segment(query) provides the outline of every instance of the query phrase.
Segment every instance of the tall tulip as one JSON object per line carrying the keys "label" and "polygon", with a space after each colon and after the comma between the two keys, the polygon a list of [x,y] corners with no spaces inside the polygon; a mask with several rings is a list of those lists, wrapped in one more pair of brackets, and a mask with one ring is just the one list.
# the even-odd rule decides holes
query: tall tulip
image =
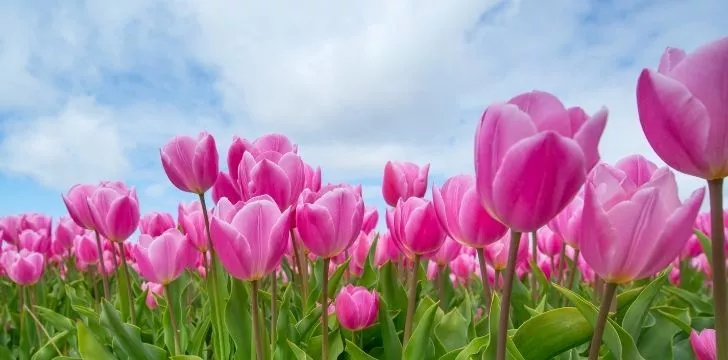
{"label": "tall tulip", "polygon": [[423,197],[426,192],[430,164],[426,164],[421,167],[415,164],[408,162],[396,162],[388,161],[385,166],[383,179],[382,192],[386,203],[391,206],[396,206],[399,199],[406,200],[410,197]]}
{"label": "tall tulip", "polygon": [[513,277],[515,269],[515,250],[520,239],[519,232],[533,232],[544,225],[561,211],[574,197],[584,182],[587,171],[599,161],[598,144],[607,122],[607,110],[603,109],[590,118],[579,108],[568,109],[553,95],[543,92],[534,91],[514,97],[507,104],[497,103],[488,107],[482,117],[475,136],[475,164],[477,189],[482,204],[488,212],[512,230],[514,244],[505,280],[497,344],[497,360],[505,360],[505,348]]}

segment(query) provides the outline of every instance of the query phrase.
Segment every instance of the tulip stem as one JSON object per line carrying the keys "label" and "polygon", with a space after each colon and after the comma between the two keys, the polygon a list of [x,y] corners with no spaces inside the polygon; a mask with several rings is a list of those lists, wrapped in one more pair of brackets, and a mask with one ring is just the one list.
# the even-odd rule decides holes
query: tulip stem
{"label": "tulip stem", "polygon": [[417,294],[417,275],[420,261],[421,257],[419,254],[415,254],[413,261],[413,265],[408,283],[408,304],[406,316],[405,321],[405,325],[403,342],[405,345],[408,341],[411,334],[412,326],[413,319],[415,311]]}
{"label": "tulip stem", "polygon": [[330,261],[330,258],[323,258],[322,281],[322,288],[321,292],[322,301],[321,299],[322,313],[321,317],[322,323],[322,360],[329,360],[328,327],[328,269]]}
{"label": "tulip stem", "polygon": [[206,279],[208,291],[210,298],[211,315],[213,331],[213,350],[215,357],[222,358],[226,356],[227,344],[226,337],[228,336],[224,322],[224,316],[220,297],[224,295],[218,293],[217,274],[217,261],[210,230],[210,225],[209,216],[204,195],[204,193],[198,194],[204,221],[210,255],[209,269],[206,275]]}
{"label": "tulip stem", "polygon": [[712,255],[711,263],[713,276],[714,311],[715,315],[716,345],[717,360],[728,360],[728,300],[726,292],[725,240],[724,225],[723,202],[723,179],[708,180],[710,205],[711,223]]}
{"label": "tulip stem", "polygon": [[[538,266],[538,258],[537,256],[538,252],[537,243],[538,239],[536,230],[532,234],[532,241],[531,246],[532,260],[534,265]],[[531,284],[531,293],[534,304],[536,304],[538,300],[537,281],[535,274],[535,272],[531,272],[530,280]]]}
{"label": "tulip stem", "polygon": [[277,340],[277,330],[276,332],[278,313],[277,305],[278,289],[278,281],[277,272],[275,269],[271,275],[271,314],[272,312],[271,321],[271,343],[274,348]]}
{"label": "tulip stem", "polygon": [[294,260],[300,276],[300,284],[304,305],[308,299],[308,285],[307,272],[306,259],[302,253],[297,241],[294,229],[292,228],[290,231],[290,236],[293,247],[293,252]]}
{"label": "tulip stem", "polygon": [[492,296],[490,286],[488,279],[487,268],[485,257],[485,253],[484,248],[478,248],[477,251],[481,275],[483,296],[483,300],[485,311],[488,314]]}
{"label": "tulip stem", "polygon": [[[130,310],[130,317],[132,325],[136,324],[136,318],[134,302],[134,296],[132,290],[131,280],[123,244],[119,243],[118,245],[121,258],[121,264],[122,270],[125,275],[125,279],[126,293],[128,297],[129,306]],[[121,286],[121,284],[118,285]]]}
{"label": "tulip stem", "polygon": [[588,360],[594,360],[598,359],[601,344],[604,331],[612,301],[616,292],[617,284],[613,283],[607,283],[605,291],[596,322],[592,339],[589,352]]}
{"label": "tulip stem", "polygon": [[104,294],[104,298],[109,299],[109,286],[105,264],[103,256],[103,252],[101,243],[101,239],[98,231],[94,230],[97,247],[98,256],[99,264],[103,285]]}
{"label": "tulip stem", "polygon": [[254,339],[256,350],[256,355],[258,360],[263,360],[263,353],[264,349],[261,334],[261,330],[259,322],[260,317],[259,310],[258,295],[258,291],[259,287],[258,280],[251,280],[251,312],[253,331]]}
{"label": "tulip stem", "polygon": [[[566,288],[567,288],[571,290],[573,288],[574,284],[575,276],[577,265],[578,258],[580,253],[580,249],[575,249],[573,261],[570,263],[568,276],[567,280],[565,284]],[[563,301],[562,306],[566,306],[567,302],[567,298],[564,298]]]}
{"label": "tulip stem", "polygon": [[510,301],[515,273],[516,259],[521,238],[521,232],[511,230],[511,237],[504,285],[502,293],[502,302],[500,310],[499,325],[499,330],[497,336],[497,360],[506,360],[506,341],[508,336],[507,332],[508,328],[510,308]]}
{"label": "tulip stem", "polygon": [[438,295],[440,302],[440,306],[443,311],[447,311],[447,305],[445,299],[446,294],[445,293],[445,284],[446,278],[445,269],[446,269],[444,265],[438,265],[437,279],[437,283]]}
{"label": "tulip stem", "polygon": [[174,348],[174,355],[181,355],[180,336],[173,304],[174,300],[169,289],[169,285],[164,285],[165,294],[167,298],[167,308],[170,319],[170,323],[172,330],[173,334]]}
{"label": "tulip stem", "polygon": [[563,272],[565,263],[566,251],[566,243],[562,241],[562,245],[559,257],[556,279],[556,284],[561,284],[562,282]]}

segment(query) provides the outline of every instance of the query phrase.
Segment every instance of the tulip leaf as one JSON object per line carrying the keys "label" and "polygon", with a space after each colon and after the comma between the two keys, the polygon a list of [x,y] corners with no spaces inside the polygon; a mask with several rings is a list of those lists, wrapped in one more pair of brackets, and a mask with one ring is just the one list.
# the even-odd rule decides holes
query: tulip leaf
{"label": "tulip leaf", "polygon": [[72,332],[68,330],[64,330],[57,333],[52,337],[41,347],[35,352],[31,359],[32,360],[49,360],[56,357],[57,355],[61,355],[56,351],[56,348],[63,346],[68,335]]}
{"label": "tulip leaf", "polygon": [[438,303],[434,303],[426,310],[419,323],[412,334],[410,339],[406,343],[404,350],[404,360],[420,360],[425,358],[425,353],[428,347],[435,323],[436,316],[439,305]]}
{"label": "tulip leaf", "polygon": [[522,324],[518,329],[513,338],[514,343],[526,360],[545,360],[550,359],[568,350],[590,341],[593,331],[591,325],[577,309],[572,307],[566,307],[548,311],[533,317]]}
{"label": "tulip leaf", "polygon": [[83,360],[115,360],[115,357],[111,355],[82,321],[78,321],[76,326],[77,330],[78,350]]}
{"label": "tulip leaf", "polygon": [[351,360],[377,360],[365,352],[361,349],[354,343],[347,339],[345,342],[346,343],[345,350]]}
{"label": "tulip leaf", "polygon": [[[344,352],[344,346],[339,327],[334,330],[329,332],[328,340],[329,340],[328,348],[329,355],[329,359],[338,359],[339,355]],[[322,335],[318,335],[311,338],[307,345],[306,353],[316,358],[322,358]]]}
{"label": "tulip leaf", "polygon": [[228,300],[230,296],[228,292],[228,276],[216,255],[211,256],[210,268],[205,279],[206,282],[209,306],[211,310],[210,316],[212,327],[212,341],[214,356],[218,358],[228,359],[231,353],[230,335],[227,329],[227,316],[226,309]]}
{"label": "tulip leaf", "polygon": [[699,241],[701,247],[708,259],[712,259],[712,246],[711,239],[704,233],[700,230],[696,229],[694,229],[694,233]]}
{"label": "tulip leaf", "polygon": [[641,354],[647,359],[673,359],[673,340],[676,334],[682,331],[680,327],[667,318],[660,311],[652,311],[651,314],[656,322],[648,328],[643,328],[638,347]]}
{"label": "tulip leaf", "polygon": [[289,339],[292,332],[290,320],[293,316],[291,314],[290,308],[293,296],[293,286],[288,285],[284,293],[282,299],[282,306],[279,307],[276,329],[275,357],[278,360],[290,358],[290,348],[286,345],[286,340]]}
{"label": "tulip leaf", "polygon": [[[384,299],[390,307],[391,310],[396,311],[400,314],[405,314],[407,309],[407,302],[408,296],[404,289],[397,279],[398,278],[394,267],[395,266],[392,262],[388,262],[380,268],[381,273],[379,280],[379,291]],[[398,324],[402,328],[403,322]]]}
{"label": "tulip leaf", "polygon": [[659,293],[660,289],[666,282],[668,272],[663,272],[663,274],[659,276],[643,289],[634,302],[629,307],[622,322],[622,326],[627,333],[629,333],[633,340],[637,343],[639,339],[642,328],[643,321],[652,303]]}
{"label": "tulip leaf", "polygon": [[297,336],[296,339],[298,343],[308,341],[311,335],[313,330],[320,320],[322,311],[321,307],[316,307],[311,310],[306,316],[295,325],[296,332]]}
{"label": "tulip leaf", "polygon": [[59,330],[66,330],[71,331],[75,329],[75,327],[70,319],[50,309],[40,306],[35,305],[34,308],[35,313],[39,318],[52,325]]}
{"label": "tulip leaf", "polygon": [[328,295],[329,299],[333,299],[336,293],[336,291],[344,273],[348,269],[351,258],[348,258],[345,262],[338,266],[335,272],[330,276],[328,286],[327,284],[328,291]]}
{"label": "tulip leaf", "polygon": [[442,344],[445,350],[449,351],[467,346],[469,323],[457,309],[453,309],[442,317],[439,323],[435,328],[435,336]]}
{"label": "tulip leaf", "polygon": [[677,297],[683,301],[687,303],[699,314],[708,314],[713,315],[714,311],[711,302],[703,299],[698,295],[677,287],[666,287],[664,291]]}
{"label": "tulip leaf", "polygon": [[385,358],[393,360],[400,360],[402,355],[402,346],[397,331],[393,322],[393,319],[390,315],[387,302],[381,298],[379,300],[379,313],[378,318],[381,325],[381,333],[384,350]]}
{"label": "tulip leaf", "polygon": [[[124,322],[130,320],[130,293],[131,289],[126,286],[128,281],[130,281],[127,270],[127,265],[124,261],[120,265],[121,269],[116,270],[117,277],[118,299],[120,302],[121,314],[121,318]],[[112,247],[116,248],[116,243],[112,243]],[[118,251],[117,249],[114,249],[114,253]]]}
{"label": "tulip leaf", "polygon": [[[139,328],[135,326],[123,323],[118,312],[108,301],[103,300],[100,320],[102,325],[111,333],[115,344],[129,357],[133,359],[141,359],[154,360],[159,359],[160,354],[156,347],[152,347],[142,342],[140,336],[141,332]],[[166,353],[161,357],[166,359]]]}
{"label": "tulip leaf", "polygon": [[170,357],[170,360],[203,360],[201,357],[193,355],[176,355]]}
{"label": "tulip leaf", "polygon": [[616,296],[617,308],[617,312],[615,315],[616,320],[621,323],[627,311],[631,305],[637,298],[644,289],[644,286],[640,286],[635,288],[624,291]]}
{"label": "tulip leaf", "polygon": [[296,358],[298,360],[312,360],[314,359],[310,356],[304,351],[295,344],[289,340],[287,340],[288,345],[291,350]]}
{"label": "tulip leaf", "polygon": [[490,335],[486,335],[472,339],[469,344],[459,352],[455,358],[455,360],[464,360],[471,359],[472,356],[480,352],[487,347],[490,340]]}
{"label": "tulip leaf", "polygon": [[250,305],[249,291],[245,283],[238,279],[232,278],[232,288],[226,308],[226,328],[236,347],[235,358],[240,360],[249,359],[255,359],[255,354],[252,340],[253,333],[251,328],[252,320]]}
{"label": "tulip leaf", "polygon": [[188,348],[190,353],[201,355],[203,351],[205,338],[207,333],[210,328],[211,323],[209,314],[205,308],[203,311],[203,315],[202,319],[195,327],[194,334],[193,332],[191,342]]}
{"label": "tulip leaf", "polygon": [[378,272],[374,268],[374,260],[376,251],[376,247],[378,243],[380,235],[377,233],[371,244],[368,252],[367,257],[364,262],[364,268],[361,276],[356,280],[356,284],[367,288],[371,288],[375,286],[378,280]]}

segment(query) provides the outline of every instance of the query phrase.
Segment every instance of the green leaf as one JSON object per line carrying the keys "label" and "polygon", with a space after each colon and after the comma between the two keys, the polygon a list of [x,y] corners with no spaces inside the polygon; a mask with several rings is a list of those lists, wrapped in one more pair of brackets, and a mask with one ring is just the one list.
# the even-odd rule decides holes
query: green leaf
{"label": "green leaf", "polygon": [[694,228],[694,232],[700,243],[701,247],[703,251],[706,255],[708,259],[712,259],[712,246],[711,239],[704,233],[700,230]]}
{"label": "green leaf", "polygon": [[696,294],[691,293],[683,289],[675,287],[667,287],[662,290],[677,297],[687,303],[699,314],[708,314],[713,315],[714,310],[711,302],[702,299]]}
{"label": "green leaf", "polygon": [[404,360],[420,360],[425,358],[425,351],[427,350],[430,339],[435,323],[435,318],[440,304],[435,303],[428,308],[406,344],[404,351]]}
{"label": "green leaf", "polygon": [[532,360],[545,360],[550,359],[568,350],[590,341],[593,331],[591,325],[577,309],[572,307],[564,307],[545,312],[526,321],[519,327],[513,338],[514,343],[525,359]]}
{"label": "green leaf", "polygon": [[195,328],[192,338],[191,342],[188,348],[191,353],[201,355],[204,349],[205,342],[205,338],[207,333],[210,328],[211,323],[209,313],[203,310],[203,317],[201,321]]}
{"label": "green leaf", "polygon": [[369,355],[348,339],[344,342],[346,343],[345,351],[349,356],[351,360],[375,360],[377,359]]}
{"label": "green leaf", "polygon": [[211,308],[210,317],[213,331],[212,334],[212,343],[215,358],[228,359],[231,353],[230,337],[227,330],[226,321],[227,319],[226,308],[229,296],[228,289],[228,277],[221,264],[217,256],[213,255],[211,260],[210,267],[209,275],[205,278],[210,310]]}
{"label": "green leaf", "polygon": [[[102,325],[111,333],[114,341],[124,352],[128,356],[133,359],[148,360],[159,360],[160,352],[155,349],[160,349],[143,343],[140,336],[141,332],[138,327],[128,324],[122,322],[120,315],[108,301],[103,300],[101,306],[102,308],[100,320]],[[166,359],[166,353],[161,357]]]}
{"label": "green leaf", "polygon": [[442,344],[445,350],[449,351],[467,346],[468,340],[468,335],[469,323],[463,316],[458,309],[453,309],[442,317],[439,324],[435,328],[435,335]]}
{"label": "green leaf", "polygon": [[279,307],[278,316],[276,327],[276,333],[275,356],[276,360],[289,359],[291,355],[290,350],[285,341],[290,338],[293,331],[290,324],[290,320],[293,316],[291,314],[290,307],[292,303],[293,293],[293,286],[288,286],[284,292],[281,306]]}
{"label": "green leaf", "polygon": [[82,321],[77,321],[77,328],[78,350],[83,360],[115,360],[115,357],[108,353],[104,346],[98,341],[94,335]]}
{"label": "green leaf", "polygon": [[[130,297],[129,293],[130,289],[126,287],[128,275],[127,270],[127,265],[124,261],[120,265],[122,268],[116,271],[117,276],[118,300],[120,300],[121,318],[125,321],[130,320]],[[116,248],[116,244],[112,243],[112,246]],[[114,249],[114,253],[119,250]]]}
{"label": "green leaf", "polygon": [[63,330],[52,337],[37,351],[36,351],[31,360],[46,360],[54,358],[57,355],[59,355],[56,349],[62,347],[65,342],[66,337],[71,333],[69,330]]}
{"label": "green leaf", "polygon": [[463,350],[459,352],[455,360],[468,360],[474,355],[482,351],[488,344],[490,340],[490,335],[486,335],[484,336],[478,337],[470,341],[470,342]]}
{"label": "green leaf", "polygon": [[659,312],[653,310],[652,315],[655,320],[655,324],[643,330],[638,346],[640,353],[647,359],[673,359],[673,339],[675,335],[681,332],[680,328],[669,320]]}
{"label": "green leaf", "polygon": [[658,294],[662,286],[666,283],[668,271],[662,274],[645,287],[628,309],[622,322],[622,326],[630,335],[635,342],[638,342],[642,328],[643,321],[652,303]]}
{"label": "green leaf", "polygon": [[400,360],[402,355],[402,346],[396,329],[394,325],[393,320],[389,313],[387,302],[384,299],[380,298],[379,303],[379,321],[381,325],[381,334],[385,357],[387,359],[396,360]]}
{"label": "green leaf", "polygon": [[231,295],[226,307],[225,318],[226,328],[236,347],[235,358],[241,360],[256,358],[253,343],[252,320],[250,305],[249,291],[245,283],[238,279],[232,278],[232,286]]}
{"label": "green leaf", "polygon": [[348,258],[345,262],[338,266],[335,272],[330,276],[328,286],[327,284],[328,290],[328,295],[329,299],[333,299],[335,297],[336,291],[343,275],[346,269],[348,269],[351,258]]}
{"label": "green leaf", "polygon": [[379,240],[379,234],[377,233],[371,245],[366,259],[364,263],[364,269],[361,277],[356,280],[356,284],[367,288],[371,288],[375,286],[378,280],[378,272],[374,268],[374,257],[376,249],[377,244]]}
{"label": "green leaf", "polygon": [[201,357],[193,355],[177,355],[176,356],[172,356],[171,355],[170,360],[203,360]]}
{"label": "green leaf", "polygon": [[297,335],[296,340],[299,343],[303,342],[308,341],[311,335],[313,330],[320,320],[322,311],[321,307],[315,307],[301,320],[295,325]]}
{"label": "green leaf", "polygon": [[[393,263],[387,262],[380,270],[381,272],[378,286],[380,293],[389,306],[391,310],[396,311],[400,314],[406,314],[408,297],[406,291],[397,279],[397,275]],[[402,323],[399,323],[401,328]]]}
{"label": "green leaf", "polygon": [[39,318],[52,325],[59,330],[64,330],[73,331],[75,327],[70,319],[50,309],[43,307],[35,305],[34,307],[35,313]]}
{"label": "green leaf", "polygon": [[312,360],[314,359],[310,356],[304,351],[295,344],[289,340],[287,340],[288,345],[291,350],[296,358],[298,360]]}

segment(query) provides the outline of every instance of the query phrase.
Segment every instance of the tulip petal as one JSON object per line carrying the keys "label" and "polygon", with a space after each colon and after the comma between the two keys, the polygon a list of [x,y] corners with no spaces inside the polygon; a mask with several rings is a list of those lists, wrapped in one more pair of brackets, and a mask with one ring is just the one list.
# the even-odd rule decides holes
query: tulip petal
{"label": "tulip petal", "polygon": [[229,273],[239,279],[246,280],[251,272],[249,264],[245,259],[251,259],[251,250],[248,241],[240,235],[236,229],[229,224],[213,216],[210,225],[210,231],[213,242],[213,246],[222,264]]}
{"label": "tulip petal", "polygon": [[589,181],[586,181],[581,220],[581,225],[574,233],[576,240],[579,244],[582,256],[594,271],[604,278],[608,275],[609,267],[609,260],[615,256],[613,249],[612,242],[617,240],[618,232],[616,228],[610,221],[609,215],[603,210],[598,201],[593,184]]}
{"label": "tulip petal", "polygon": [[600,160],[600,155],[598,150],[598,146],[606,125],[608,116],[608,109],[603,108],[599,111],[581,126],[574,136],[574,140],[578,143],[584,153],[586,166],[587,170],[591,170]]}
{"label": "tulip petal", "polygon": [[275,163],[267,159],[258,162],[251,172],[251,180],[255,185],[255,189],[251,195],[259,195],[266,194],[271,196],[275,201],[279,208],[284,209],[290,205],[291,197],[291,185],[288,177],[284,170]]}
{"label": "tulip petal", "polygon": [[566,137],[572,137],[574,132],[570,127],[571,123],[569,114],[559,99],[555,96],[549,93],[540,91],[531,91],[517,96],[508,101],[508,103],[518,106],[518,108],[529,116],[536,126],[539,132],[550,130],[554,131]]}
{"label": "tulip petal", "polygon": [[296,214],[296,223],[298,231],[302,241],[311,252],[316,255],[325,258],[334,256],[343,251],[343,246],[338,245],[334,242],[336,238],[336,231],[333,218],[328,209],[320,205],[306,203],[298,207]]}
{"label": "tulip petal", "polygon": [[118,198],[112,203],[106,218],[107,230],[108,234],[114,236],[114,241],[119,242],[126,240],[136,231],[140,218],[140,213],[138,204],[129,196],[123,196]]}

